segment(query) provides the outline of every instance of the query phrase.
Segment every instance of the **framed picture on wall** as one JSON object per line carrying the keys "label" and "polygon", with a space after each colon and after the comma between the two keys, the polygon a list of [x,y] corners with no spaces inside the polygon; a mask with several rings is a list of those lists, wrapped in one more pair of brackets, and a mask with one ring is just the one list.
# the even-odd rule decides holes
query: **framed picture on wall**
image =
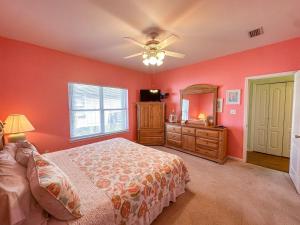
{"label": "framed picture on wall", "polygon": [[226,93],[226,104],[240,104],[240,96],[241,90],[239,89],[235,89],[237,90],[227,90]]}
{"label": "framed picture on wall", "polygon": [[217,101],[217,112],[223,112],[223,98],[218,98]]}

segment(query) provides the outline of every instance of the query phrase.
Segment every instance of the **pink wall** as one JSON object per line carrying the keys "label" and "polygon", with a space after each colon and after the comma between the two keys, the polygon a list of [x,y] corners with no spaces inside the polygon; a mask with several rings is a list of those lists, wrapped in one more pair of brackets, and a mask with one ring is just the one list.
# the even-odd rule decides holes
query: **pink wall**
{"label": "pink wall", "polygon": [[[0,38],[0,83],[1,87],[0,98],[1,103],[0,114],[0,119],[4,120],[10,113],[21,113],[26,115],[37,130],[28,134],[28,139],[34,143],[43,151],[51,151],[88,143],[114,137],[108,136],[71,143],[69,139],[69,120],[67,88],[67,82],[77,82],[127,88],[129,89],[129,100],[130,132],[118,135],[132,140],[136,139],[136,122],[135,103],[138,99],[138,90],[142,88],[149,88],[152,80],[152,88],[159,88],[170,93],[167,103],[167,115],[174,107],[179,114],[179,90],[189,85],[198,83],[220,85],[219,96],[224,98],[226,89],[242,89],[241,104],[234,106],[224,104],[224,112],[219,114],[219,123],[229,127],[229,155],[242,158],[243,134],[243,116],[244,110],[243,96],[245,77],[300,69],[300,38],[290,40],[256,49],[250,50],[176,69],[152,75],[152,76],[131,70],[68,54],[8,39]],[[229,109],[237,109],[237,115],[229,115]]]}
{"label": "pink wall", "polygon": [[150,88],[151,76],[143,73],[80,57],[66,54],[56,51],[12,40],[0,38],[0,83],[1,87],[0,98],[1,103],[0,114],[0,120],[4,120],[9,114],[16,113],[25,114],[36,129],[36,131],[28,133],[28,139],[39,147],[41,151],[51,151],[89,143],[113,137],[109,136],[71,143],[69,139],[68,85],[68,82],[75,82],[108,86],[120,87],[129,89],[129,125],[130,131],[119,136],[125,137],[132,140],[136,140],[136,115],[135,104],[138,99],[140,88]]}
{"label": "pink wall", "polygon": [[[226,105],[224,100],[223,113],[218,113],[218,119],[219,123],[229,128],[228,139],[229,155],[236,157],[242,158],[243,146],[243,137],[244,93],[245,77],[266,74],[297,70],[300,70],[300,38],[290,40],[286,41],[226,56],[171,70],[152,75],[152,84],[153,88],[159,88],[163,91],[169,92],[170,96],[167,102],[167,116],[170,112],[170,109],[176,108],[176,112],[180,112],[179,101],[179,90],[193,84],[211,84],[219,86],[219,97],[225,97],[225,90],[234,89],[241,89],[241,105]],[[229,114],[230,109],[236,109],[237,115],[232,115]]]}

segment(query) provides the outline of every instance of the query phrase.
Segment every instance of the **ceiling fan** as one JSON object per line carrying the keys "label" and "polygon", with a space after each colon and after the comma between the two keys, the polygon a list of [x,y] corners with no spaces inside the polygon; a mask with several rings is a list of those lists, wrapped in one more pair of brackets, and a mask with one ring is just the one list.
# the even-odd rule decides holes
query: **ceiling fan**
{"label": "ceiling fan", "polygon": [[132,57],[142,56],[143,62],[146,66],[153,65],[159,66],[163,64],[163,61],[166,55],[167,56],[178,58],[184,58],[185,56],[184,54],[166,50],[164,49],[176,41],[178,38],[176,35],[172,34],[165,39],[161,41],[158,39],[159,33],[157,32],[151,32],[149,36],[150,36],[150,40],[148,41],[144,44],[130,37],[126,37],[124,38],[130,41],[134,44],[144,49],[141,52],[124,57],[125,59],[134,58]]}

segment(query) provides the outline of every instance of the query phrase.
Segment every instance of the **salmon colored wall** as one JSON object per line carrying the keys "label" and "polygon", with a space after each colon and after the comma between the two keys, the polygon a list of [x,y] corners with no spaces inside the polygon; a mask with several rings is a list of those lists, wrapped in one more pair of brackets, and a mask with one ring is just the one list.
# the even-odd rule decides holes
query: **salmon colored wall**
{"label": "salmon colored wall", "polygon": [[[143,73],[104,63],[16,41],[0,38],[0,83],[1,87],[0,98],[0,120],[4,120],[10,113],[21,113],[26,115],[37,130],[28,134],[28,139],[38,146],[42,152],[58,150],[97,141],[117,136],[121,136],[132,140],[136,140],[136,122],[135,103],[138,99],[139,88],[158,88],[171,94],[167,102],[167,116],[174,107],[179,114],[179,90],[191,84],[204,83],[219,85],[219,96],[224,98],[226,89],[242,89],[241,105],[226,105],[224,100],[224,108],[223,113],[218,113],[219,123],[229,127],[229,155],[242,158],[243,134],[243,119],[244,107],[243,98],[245,77],[254,75],[275,73],[300,69],[300,38],[290,40],[256,49],[250,50],[160,73],[151,76]],[[129,89],[129,107],[130,129],[128,133],[91,139],[72,143],[69,140],[69,120],[67,88],[67,82],[75,82],[127,88]],[[229,115],[229,109],[237,109],[237,115]]]}
{"label": "salmon colored wall", "polygon": [[36,131],[28,133],[28,139],[38,146],[42,152],[62,149],[110,138],[114,136],[108,136],[70,143],[69,137],[68,82],[75,82],[108,86],[127,88],[129,89],[129,132],[115,136],[121,136],[132,140],[136,140],[136,116],[135,103],[138,99],[140,88],[150,88],[151,76],[143,73],[80,57],[66,54],[56,51],[8,39],[0,38],[0,84],[1,88],[0,95],[0,120],[4,120],[9,114],[16,113],[25,114],[34,126]]}
{"label": "salmon colored wall", "polygon": [[[300,38],[294,39],[238,53],[191,65],[152,75],[152,88],[158,88],[171,94],[167,102],[167,116],[170,112],[174,107],[179,114],[180,109],[179,104],[179,90],[193,84],[211,84],[219,86],[219,97],[225,98],[225,91],[232,89],[241,89],[241,105],[226,105],[224,98],[223,113],[218,113],[218,123],[228,127],[229,131],[228,138],[229,155],[236,157],[242,158],[243,148],[243,139],[244,93],[245,77],[252,76],[298,70],[300,69]],[[236,109],[236,115],[229,114],[230,109]]]}

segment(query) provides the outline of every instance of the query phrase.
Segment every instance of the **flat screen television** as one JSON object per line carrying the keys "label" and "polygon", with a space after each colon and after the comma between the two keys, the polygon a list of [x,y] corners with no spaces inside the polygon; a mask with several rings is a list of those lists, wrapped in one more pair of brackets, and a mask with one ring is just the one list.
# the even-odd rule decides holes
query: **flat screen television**
{"label": "flat screen television", "polygon": [[144,89],[140,90],[140,101],[144,102],[145,101],[160,101],[161,94],[159,89],[155,89],[147,90]]}

